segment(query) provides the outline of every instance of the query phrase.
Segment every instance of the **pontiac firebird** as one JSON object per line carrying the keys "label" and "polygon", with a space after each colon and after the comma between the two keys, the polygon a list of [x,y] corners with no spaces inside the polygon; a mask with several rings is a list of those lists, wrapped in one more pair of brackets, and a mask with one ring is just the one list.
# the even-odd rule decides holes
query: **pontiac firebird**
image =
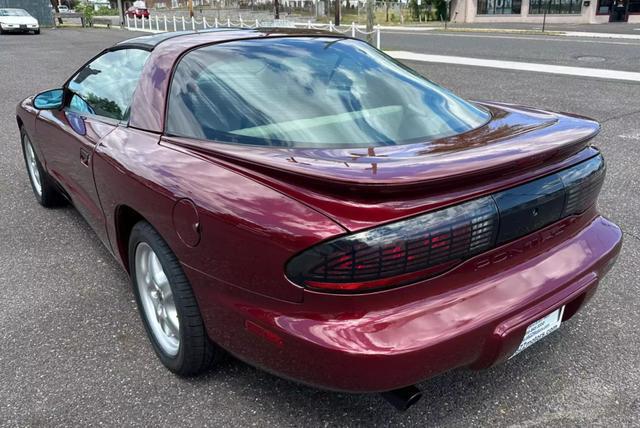
{"label": "pontiac firebird", "polygon": [[329,33],[272,29],[169,33],[135,38],[110,47],[85,64],[61,87],[25,99],[16,110],[27,170],[36,199],[47,208],[71,201],[130,276],[141,317],[156,355],[169,370],[181,375],[198,374],[218,361],[224,350],[245,361],[285,377],[327,389],[354,392],[380,392],[398,408],[407,408],[421,396],[414,384],[455,367],[483,368],[504,361],[564,324],[583,306],[613,263],[621,247],[621,229],[597,213],[596,200],[606,174],[603,158],[591,142],[600,129],[597,122],[579,116],[493,102],[471,102],[460,98],[361,41]]}

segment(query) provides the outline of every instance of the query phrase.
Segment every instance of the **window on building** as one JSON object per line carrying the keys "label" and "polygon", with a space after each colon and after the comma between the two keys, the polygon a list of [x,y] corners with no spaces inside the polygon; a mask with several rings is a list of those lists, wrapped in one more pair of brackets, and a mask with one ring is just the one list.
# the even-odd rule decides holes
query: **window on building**
{"label": "window on building", "polygon": [[610,9],[613,2],[613,0],[598,0],[597,11],[596,13],[600,15],[607,15],[610,13]]}
{"label": "window on building", "polygon": [[544,14],[545,10],[549,14],[581,14],[582,0],[530,0],[529,14]]}
{"label": "window on building", "polygon": [[521,14],[521,0],[478,0],[477,7],[477,15],[512,14]]}

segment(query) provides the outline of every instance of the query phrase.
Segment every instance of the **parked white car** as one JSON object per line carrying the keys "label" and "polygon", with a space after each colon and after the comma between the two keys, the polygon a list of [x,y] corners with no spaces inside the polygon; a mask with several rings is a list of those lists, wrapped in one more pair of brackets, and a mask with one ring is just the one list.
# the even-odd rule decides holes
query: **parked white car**
{"label": "parked white car", "polygon": [[39,22],[26,11],[22,9],[14,8],[0,8],[0,35],[9,32],[32,32],[35,34],[40,34],[40,29]]}
{"label": "parked white car", "polygon": [[59,13],[63,14],[70,13],[68,6],[64,5],[59,5],[58,8]]}

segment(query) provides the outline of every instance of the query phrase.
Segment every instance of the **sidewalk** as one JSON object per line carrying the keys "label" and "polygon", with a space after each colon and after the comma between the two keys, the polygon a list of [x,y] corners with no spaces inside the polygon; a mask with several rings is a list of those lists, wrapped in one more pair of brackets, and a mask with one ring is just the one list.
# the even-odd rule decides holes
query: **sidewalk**
{"label": "sidewalk", "polygon": [[[605,38],[635,40],[640,40],[640,24],[614,23],[605,24],[545,24],[545,34],[570,37]],[[511,33],[522,34],[542,34],[542,23],[448,23],[447,30],[453,32]],[[425,31],[444,31],[444,25],[440,23],[434,23],[430,25],[412,26],[380,26],[381,30],[414,32]]]}
{"label": "sidewalk", "polygon": [[[618,23],[592,24],[553,24],[547,23],[545,26],[545,31],[562,32],[606,33],[607,34],[617,34],[640,35],[640,24]],[[448,24],[448,27],[454,28],[477,29],[520,30],[525,31],[541,31],[542,27],[542,17],[539,23],[454,23]]]}

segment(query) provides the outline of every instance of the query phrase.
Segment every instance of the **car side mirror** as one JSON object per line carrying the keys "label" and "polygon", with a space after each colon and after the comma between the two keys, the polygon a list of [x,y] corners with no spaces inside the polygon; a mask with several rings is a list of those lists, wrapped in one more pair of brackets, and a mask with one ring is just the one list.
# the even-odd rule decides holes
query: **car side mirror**
{"label": "car side mirror", "polygon": [[64,92],[63,89],[55,89],[51,90],[45,91],[35,96],[33,104],[37,109],[46,110],[53,110],[61,108],[63,103],[63,96]]}

